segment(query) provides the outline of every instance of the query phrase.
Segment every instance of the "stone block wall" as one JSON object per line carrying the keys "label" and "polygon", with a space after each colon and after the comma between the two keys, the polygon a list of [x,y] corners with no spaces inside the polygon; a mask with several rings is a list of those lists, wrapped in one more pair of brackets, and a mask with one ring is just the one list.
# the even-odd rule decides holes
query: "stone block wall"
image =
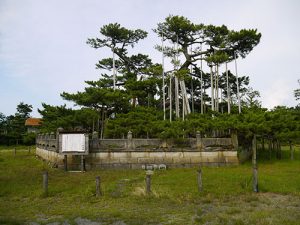
{"label": "stone block wall", "polygon": [[[237,143],[231,138],[203,138],[197,133],[196,138],[185,139],[179,143],[173,140],[149,139],[133,139],[129,131],[127,139],[98,139],[98,135],[94,132],[92,139],[89,140],[89,154],[85,156],[86,169],[97,168],[142,168],[143,165],[155,164],[157,165],[164,164],[168,167],[189,167],[203,165],[210,165],[214,166],[227,165],[233,165],[238,164],[237,149]],[[37,143],[36,154],[43,159],[52,163],[56,166],[63,168],[63,163],[64,155],[59,154],[58,147],[58,135],[49,134],[38,135],[36,143]],[[80,156],[69,156],[67,161],[69,167],[75,169],[80,167]]]}

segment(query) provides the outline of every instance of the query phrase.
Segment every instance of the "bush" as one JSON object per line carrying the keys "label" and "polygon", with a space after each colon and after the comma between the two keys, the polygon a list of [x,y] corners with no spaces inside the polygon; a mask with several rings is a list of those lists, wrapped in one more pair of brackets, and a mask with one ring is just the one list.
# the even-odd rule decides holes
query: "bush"
{"label": "bush", "polygon": [[36,140],[36,134],[34,133],[28,133],[24,135],[23,138],[23,144],[28,145],[34,145]]}

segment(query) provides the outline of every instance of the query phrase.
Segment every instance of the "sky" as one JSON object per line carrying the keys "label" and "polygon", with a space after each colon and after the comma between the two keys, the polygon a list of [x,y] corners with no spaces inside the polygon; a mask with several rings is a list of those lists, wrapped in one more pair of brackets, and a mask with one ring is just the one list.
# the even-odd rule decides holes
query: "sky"
{"label": "sky", "polygon": [[[7,116],[15,113],[17,105],[21,102],[33,105],[32,116],[39,117],[37,109],[42,107],[42,102],[52,105],[60,105],[65,104],[72,108],[73,103],[65,101],[59,95],[64,91],[72,93],[84,90],[86,80],[98,80],[101,72],[95,69],[95,63],[102,58],[111,57],[111,52],[107,49],[94,49],[86,44],[87,38],[100,37],[99,29],[104,25],[117,22],[123,26],[132,29],[142,29],[148,32],[148,37],[137,44],[133,51],[149,55],[157,63],[161,63],[161,54],[153,47],[161,41],[152,30],[169,15],[178,15],[186,17],[194,23],[200,23],[218,25],[224,24],[230,29],[236,30],[256,28],[262,34],[261,43],[244,59],[238,59],[238,74],[250,76],[250,86],[259,91],[261,95],[262,106],[270,109],[277,105],[296,106],[296,102],[293,95],[293,90],[299,88],[300,71],[298,63],[300,63],[300,1],[296,0],[229,0],[225,1],[179,0],[112,0],[108,1],[90,0],[0,0],[0,111]],[[234,70],[233,62],[228,68]]]}

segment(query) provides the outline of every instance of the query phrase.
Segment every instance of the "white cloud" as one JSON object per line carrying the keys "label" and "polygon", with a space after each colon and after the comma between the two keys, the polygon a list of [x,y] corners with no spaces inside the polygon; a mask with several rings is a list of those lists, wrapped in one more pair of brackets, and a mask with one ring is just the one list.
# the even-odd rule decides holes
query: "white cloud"
{"label": "white cloud", "polygon": [[294,106],[296,105],[296,101],[294,100],[293,91],[291,88],[291,84],[286,80],[282,79],[278,79],[266,85],[265,89],[263,90],[261,94],[262,94],[264,106],[270,109],[274,108],[276,106],[283,105],[290,106]]}

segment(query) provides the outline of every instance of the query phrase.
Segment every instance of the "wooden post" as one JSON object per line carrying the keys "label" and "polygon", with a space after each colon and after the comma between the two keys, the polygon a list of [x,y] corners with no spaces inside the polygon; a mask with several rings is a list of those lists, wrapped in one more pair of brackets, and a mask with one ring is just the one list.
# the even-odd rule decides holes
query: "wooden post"
{"label": "wooden post", "polygon": [[28,154],[32,153],[31,152],[31,147],[29,145],[28,150]]}
{"label": "wooden post", "polygon": [[14,156],[16,156],[16,147],[14,147]]}
{"label": "wooden post", "polygon": [[272,157],[272,150],[270,144],[271,143],[268,143],[269,153],[269,158],[271,161]]}
{"label": "wooden post", "polygon": [[146,194],[150,194],[151,192],[151,175],[150,174],[146,174]]}
{"label": "wooden post", "polygon": [[96,197],[102,196],[101,187],[101,181],[100,176],[97,176],[96,179]]}
{"label": "wooden post", "polygon": [[44,195],[47,196],[48,196],[48,172],[46,171],[44,171],[43,176],[43,185]]}
{"label": "wooden post", "polygon": [[202,192],[203,188],[202,190],[202,171],[200,167],[197,171],[197,179],[198,183],[197,181],[198,185],[198,191],[201,192]]}
{"label": "wooden post", "polygon": [[290,154],[291,160],[294,160],[294,153],[292,143],[293,142],[289,141],[290,149]]}
{"label": "wooden post", "polygon": [[64,165],[64,170],[67,171],[68,170],[67,165],[67,155],[64,155],[64,161],[63,159]]}
{"label": "wooden post", "polygon": [[84,155],[81,155],[81,172],[84,172],[85,170],[85,160]]}
{"label": "wooden post", "polygon": [[256,135],[254,135],[252,142],[252,157],[253,173],[253,191],[257,193],[258,191],[258,171],[257,167],[256,152]]}

